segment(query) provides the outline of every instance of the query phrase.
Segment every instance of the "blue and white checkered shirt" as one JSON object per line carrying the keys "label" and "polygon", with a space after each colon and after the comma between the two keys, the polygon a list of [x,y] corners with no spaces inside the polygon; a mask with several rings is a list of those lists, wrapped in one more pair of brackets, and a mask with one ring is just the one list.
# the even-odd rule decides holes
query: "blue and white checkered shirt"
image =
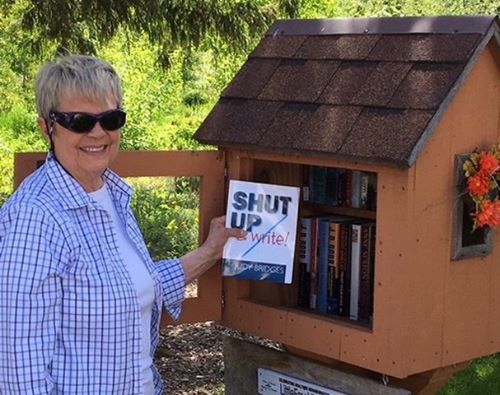
{"label": "blue and white checkered shirt", "polygon": [[[112,224],[106,213],[60,165],[49,153],[44,165],[27,178],[0,210],[0,394],[142,394],[141,359],[141,330],[140,309],[134,286],[119,253]],[[151,356],[158,345],[161,305],[165,307],[174,319],[179,316],[184,295],[185,277],[179,260],[162,261],[153,264],[130,208],[131,188],[112,171],[106,170],[104,177],[118,212],[125,224],[128,234],[137,247],[155,283],[155,299],[151,322]],[[154,369],[155,393],[161,395],[162,385],[158,372]]]}

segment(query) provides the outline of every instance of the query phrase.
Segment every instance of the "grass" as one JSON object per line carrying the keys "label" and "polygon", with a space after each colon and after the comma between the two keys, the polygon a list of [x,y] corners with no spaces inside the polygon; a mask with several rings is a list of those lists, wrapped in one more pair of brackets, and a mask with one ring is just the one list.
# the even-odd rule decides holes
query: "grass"
{"label": "grass", "polygon": [[500,354],[496,354],[478,359],[472,362],[469,367],[455,375],[438,394],[441,395],[496,395],[500,394]]}

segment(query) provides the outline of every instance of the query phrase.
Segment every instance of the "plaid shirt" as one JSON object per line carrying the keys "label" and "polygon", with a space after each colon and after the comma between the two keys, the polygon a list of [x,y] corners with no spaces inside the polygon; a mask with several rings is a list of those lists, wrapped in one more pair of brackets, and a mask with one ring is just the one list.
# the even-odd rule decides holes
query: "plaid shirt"
{"label": "plaid shirt", "polygon": [[[59,164],[49,153],[46,163],[29,177],[24,182],[0,210],[0,394],[142,394],[140,309],[133,282],[119,254],[111,221],[105,212]],[[183,300],[185,279],[179,260],[162,261],[153,264],[130,208],[131,188],[109,169],[103,174],[119,214],[126,226],[128,234],[138,249],[155,283],[155,298],[151,322],[151,356],[158,344],[161,306],[165,307],[173,318],[178,318]],[[162,385],[158,372],[154,369],[155,394],[162,394]]]}

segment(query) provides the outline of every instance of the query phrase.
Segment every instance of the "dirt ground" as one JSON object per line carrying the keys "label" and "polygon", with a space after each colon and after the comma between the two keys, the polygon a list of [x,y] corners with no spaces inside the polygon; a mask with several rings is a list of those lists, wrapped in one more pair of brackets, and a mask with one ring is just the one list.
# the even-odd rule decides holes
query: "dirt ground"
{"label": "dirt ground", "polygon": [[160,341],[156,354],[155,362],[162,376],[165,386],[164,393],[169,395],[200,394],[224,394],[223,380],[224,370],[222,343],[224,335],[230,333],[227,329],[209,322],[205,323],[167,327],[162,329]]}
{"label": "dirt ground", "polygon": [[160,342],[156,354],[155,362],[163,379],[165,387],[164,395],[175,395],[224,395],[224,387],[223,337],[228,336],[236,337],[274,348],[279,348],[278,344],[265,339],[255,337],[217,325],[212,322],[194,324],[187,324],[162,328]]}
{"label": "dirt ground", "polygon": [[199,395],[224,395],[224,378],[223,339],[226,335],[243,339],[274,348],[279,348],[279,345],[268,340],[252,336],[217,325],[212,322],[207,323],[189,324],[167,327],[161,330],[160,342],[156,353],[155,362],[163,379],[165,386],[164,394],[173,395],[184,395],[188,394]]}

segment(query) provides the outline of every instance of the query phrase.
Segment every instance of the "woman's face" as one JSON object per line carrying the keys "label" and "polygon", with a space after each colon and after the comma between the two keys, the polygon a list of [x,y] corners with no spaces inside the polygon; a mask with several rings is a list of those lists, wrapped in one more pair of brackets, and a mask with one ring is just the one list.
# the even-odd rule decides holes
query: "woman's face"
{"label": "woman's face", "polygon": [[[65,128],[55,121],[52,128],[52,139],[56,158],[62,165],[81,185],[88,193],[97,190],[103,185],[102,175],[104,171],[116,157],[118,151],[120,138],[120,130],[108,131],[102,128],[98,121],[90,132],[79,134]],[[57,112],[83,112],[95,115],[118,107],[116,102],[111,96],[100,104],[78,96],[70,96],[62,99]],[[50,141],[44,118],[38,118],[38,124],[46,140],[50,145]]]}

